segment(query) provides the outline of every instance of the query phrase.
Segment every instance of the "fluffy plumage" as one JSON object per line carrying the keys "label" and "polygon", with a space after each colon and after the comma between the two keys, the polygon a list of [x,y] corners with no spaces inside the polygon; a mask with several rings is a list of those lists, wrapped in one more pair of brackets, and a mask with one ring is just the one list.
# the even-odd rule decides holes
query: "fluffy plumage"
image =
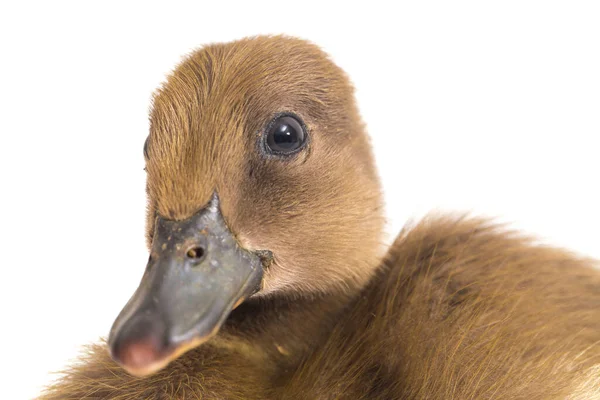
{"label": "fluffy plumage", "polygon": [[[270,249],[276,258],[265,274],[261,291],[234,310],[216,338],[184,355],[148,379],[132,377],[110,360],[104,344],[94,345],[41,399],[382,399],[583,399],[600,398],[598,375],[600,367],[600,272],[592,268],[598,263],[557,249],[535,246],[531,240],[481,219],[433,216],[403,230],[382,261],[382,199],[369,143],[355,105],[352,88],[343,72],[315,46],[300,40],[280,36],[252,38],[226,44],[211,45],[191,54],[175,70],[154,98],[147,152],[148,238],[156,215],[172,219],[185,219],[204,206],[215,189],[219,193],[224,217],[241,244],[248,249]],[[309,129],[310,140],[307,150],[287,160],[264,156],[256,147],[265,125],[281,111],[292,111],[303,118]]]}
{"label": "fluffy plumage", "polygon": [[413,227],[406,228],[393,245],[376,277],[363,292],[351,309],[336,326],[324,344],[299,369],[286,392],[290,398],[406,399],[600,399],[600,271],[590,268],[599,264],[595,261],[578,257],[566,251],[534,245],[532,240],[484,220],[446,217],[431,217]]}

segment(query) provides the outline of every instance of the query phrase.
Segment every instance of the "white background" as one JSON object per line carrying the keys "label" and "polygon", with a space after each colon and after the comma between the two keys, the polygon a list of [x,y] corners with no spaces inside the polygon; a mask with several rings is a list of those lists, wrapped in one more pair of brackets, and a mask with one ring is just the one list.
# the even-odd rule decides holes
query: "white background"
{"label": "white background", "polygon": [[371,1],[353,5],[321,1],[275,2],[174,2],[137,4],[122,2],[16,2],[0,5],[0,174],[1,328],[2,399],[31,399],[50,378],[47,371],[61,369],[82,345],[106,334],[114,318],[138,284],[147,257],[143,237],[145,204],[142,147],[148,130],[147,115],[150,93],[184,54],[206,42],[223,41],[261,33],[285,33],[307,38],[323,46],[354,80],[362,113],[372,135],[386,194],[391,233],[397,232],[406,220],[432,210],[472,210],[474,214],[497,216],[552,243],[600,258],[600,196],[598,192],[600,115],[600,14],[598,1],[517,1],[492,2],[404,2],[393,6]]}

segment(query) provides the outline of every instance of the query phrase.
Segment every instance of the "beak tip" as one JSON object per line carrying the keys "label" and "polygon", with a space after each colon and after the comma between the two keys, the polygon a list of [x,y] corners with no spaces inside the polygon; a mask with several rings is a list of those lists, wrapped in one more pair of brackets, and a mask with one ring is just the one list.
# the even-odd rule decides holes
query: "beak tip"
{"label": "beak tip", "polygon": [[162,353],[160,349],[159,341],[150,336],[142,339],[125,343],[118,345],[110,346],[111,357],[127,371],[133,375],[140,376],[148,375],[145,371],[151,370],[153,365],[159,361],[162,357]]}

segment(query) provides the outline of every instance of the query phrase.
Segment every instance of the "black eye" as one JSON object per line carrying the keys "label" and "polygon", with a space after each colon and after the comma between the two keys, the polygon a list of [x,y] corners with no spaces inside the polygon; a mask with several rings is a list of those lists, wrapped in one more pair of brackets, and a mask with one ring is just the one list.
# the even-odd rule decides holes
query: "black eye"
{"label": "black eye", "polygon": [[296,117],[289,115],[285,115],[277,118],[270,123],[267,131],[266,140],[266,146],[268,151],[274,154],[286,155],[291,154],[302,148],[306,140],[306,134],[303,125]]}
{"label": "black eye", "polygon": [[148,153],[148,146],[149,138],[148,136],[144,143],[143,150],[144,155],[145,159],[147,159],[149,158]]}

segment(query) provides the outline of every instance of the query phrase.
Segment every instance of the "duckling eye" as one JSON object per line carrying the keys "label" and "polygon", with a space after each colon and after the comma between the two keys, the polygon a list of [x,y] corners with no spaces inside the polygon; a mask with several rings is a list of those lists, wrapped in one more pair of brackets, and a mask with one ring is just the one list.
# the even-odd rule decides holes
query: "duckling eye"
{"label": "duckling eye", "polygon": [[302,122],[294,116],[288,115],[284,115],[276,118],[268,125],[265,144],[268,152],[278,155],[288,155],[294,153],[303,147],[306,141],[306,133]]}
{"label": "duckling eye", "polygon": [[148,153],[148,147],[149,137],[147,137],[144,143],[143,149],[143,153],[146,160],[147,159],[149,158]]}

